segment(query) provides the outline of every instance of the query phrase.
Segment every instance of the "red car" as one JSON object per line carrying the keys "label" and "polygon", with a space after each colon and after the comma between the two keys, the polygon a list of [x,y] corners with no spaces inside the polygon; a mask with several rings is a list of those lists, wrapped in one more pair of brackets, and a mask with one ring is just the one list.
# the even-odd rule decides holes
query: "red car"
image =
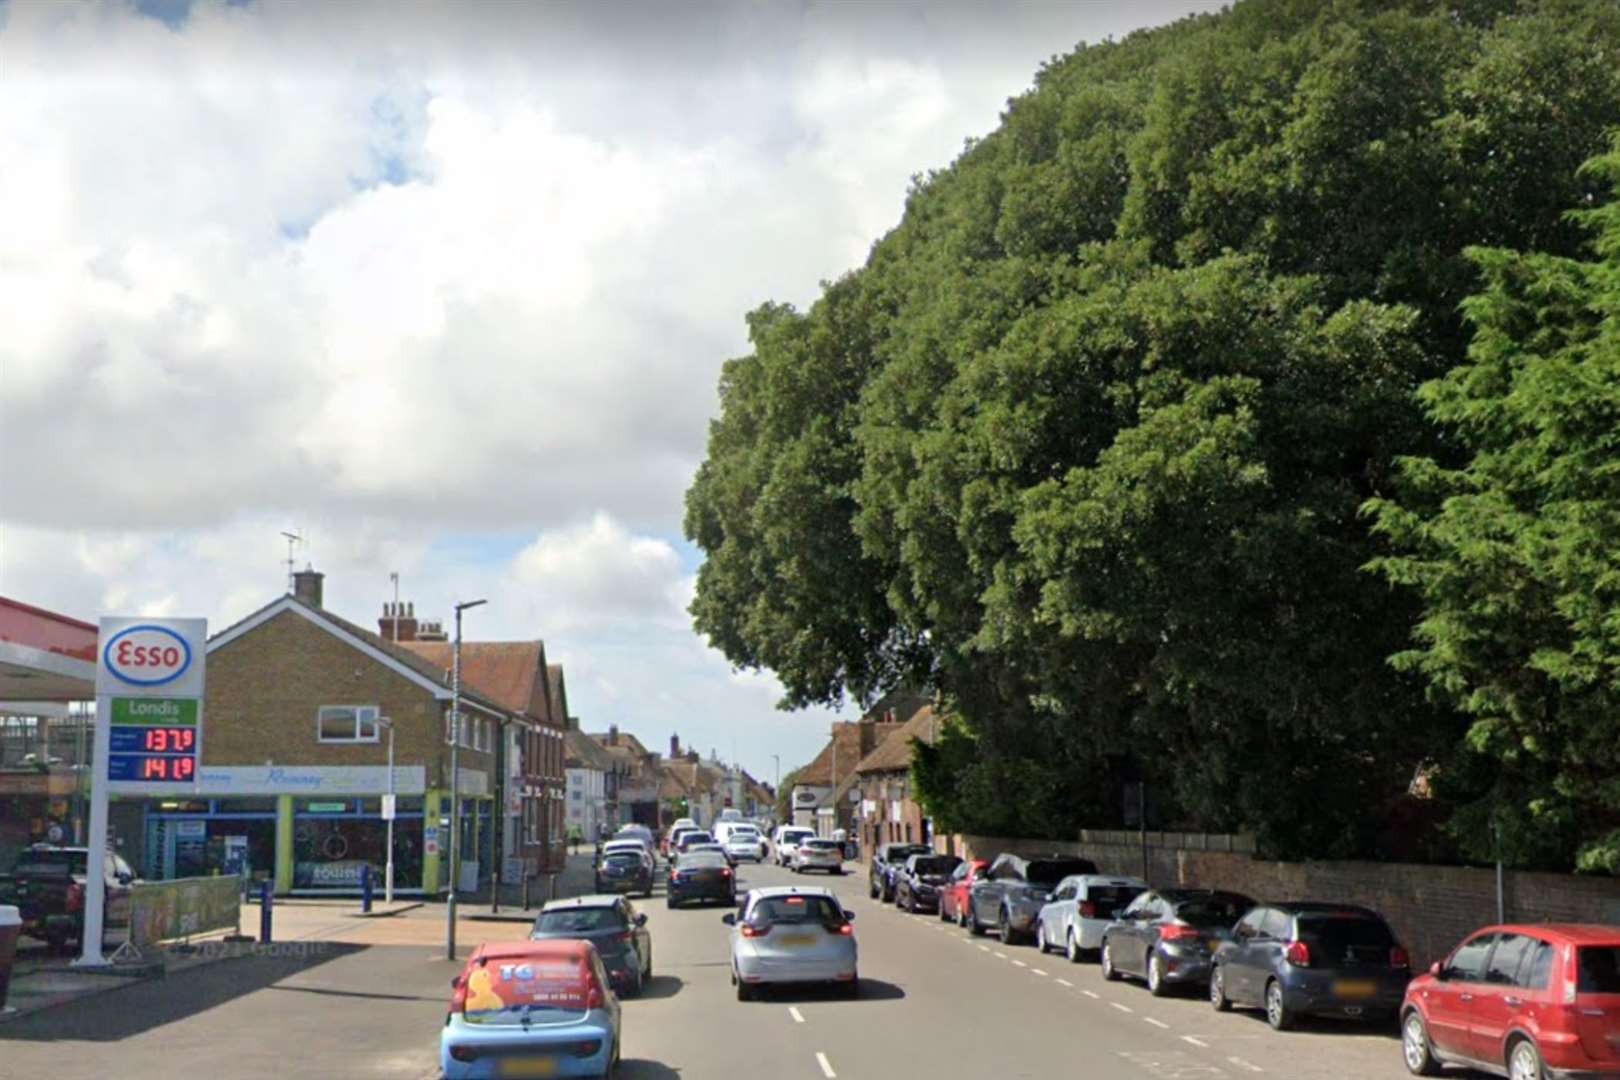
{"label": "red car", "polygon": [[968,923],[968,893],[972,885],[989,868],[989,860],[976,859],[960,863],[940,891],[939,914],[942,921],[955,921],[959,926],[966,927]]}
{"label": "red car", "polygon": [[1468,1066],[1515,1080],[1593,1080],[1620,1077],[1620,927],[1571,924],[1497,925],[1475,932],[1442,961],[1409,984],[1401,1011],[1403,1054],[1410,1073],[1437,1076],[1442,1065]]}

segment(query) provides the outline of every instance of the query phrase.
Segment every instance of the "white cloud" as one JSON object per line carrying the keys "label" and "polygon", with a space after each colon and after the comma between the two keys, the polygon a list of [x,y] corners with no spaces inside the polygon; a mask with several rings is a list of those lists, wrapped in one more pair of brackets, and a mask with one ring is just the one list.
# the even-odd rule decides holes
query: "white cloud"
{"label": "white cloud", "polygon": [[0,114],[0,591],[85,616],[113,610],[202,612],[222,626],[280,591],[281,528],[307,527],[335,610],[367,622],[398,569],[422,612],[481,591],[496,600],[474,620],[479,636],[545,637],[569,661],[576,708],[661,743],[670,723],[698,745],[727,749],[732,731],[757,772],[772,752],[795,764],[815,753],[826,719],[769,716],[778,688],[768,676],[736,676],[686,628],[693,569],[676,546],[682,493],[701,455],[720,362],[746,349],[742,314],[766,298],[806,303],[898,219],[910,175],[949,163],[966,136],[985,133],[1046,56],[1207,2],[1098,5],[867,4],[246,4],[199,1],[175,28],[113,2],[0,6],[7,105]]}

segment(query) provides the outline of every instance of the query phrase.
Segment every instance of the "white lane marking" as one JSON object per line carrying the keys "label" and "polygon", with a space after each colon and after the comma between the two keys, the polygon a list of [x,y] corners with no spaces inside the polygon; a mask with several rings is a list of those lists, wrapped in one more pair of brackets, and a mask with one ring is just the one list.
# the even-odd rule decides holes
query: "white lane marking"
{"label": "white lane marking", "polygon": [[1192,1045],[1202,1048],[1208,1048],[1209,1044],[1194,1036],[1188,1035],[1182,1035],[1182,1040]]}
{"label": "white lane marking", "polygon": [[1028,965],[1021,961],[1015,959],[1011,961],[1015,966],[1022,968],[1027,968]]}
{"label": "white lane marking", "polygon": [[829,1080],[833,1080],[837,1076],[824,1052],[816,1052],[816,1058],[824,1076]]}
{"label": "white lane marking", "polygon": [[1055,980],[1055,982],[1069,988],[1073,988],[1073,984],[1060,977]]}
{"label": "white lane marking", "polygon": [[796,1007],[790,1006],[789,1011],[794,1021],[801,1024],[805,1023],[805,1019],[798,1009]]}
{"label": "white lane marking", "polygon": [[1048,973],[1040,969],[1031,968],[1031,973],[1040,976],[1047,976]]}
{"label": "white lane marking", "polygon": [[997,958],[1004,959],[1008,959],[1007,954],[997,951],[993,953]]}
{"label": "white lane marking", "polygon": [[1233,1065],[1251,1072],[1260,1073],[1265,1070],[1239,1057],[1234,1056],[1227,1059]]}
{"label": "white lane marking", "polygon": [[1126,1013],[1131,1013],[1134,1011],[1129,1007],[1117,1002],[1110,1002],[1109,1004],[1116,1009]]}
{"label": "white lane marking", "polygon": [[1151,1017],[1143,1017],[1144,1021],[1162,1029],[1168,1029],[1171,1025]]}
{"label": "white lane marking", "polygon": [[987,946],[983,945],[978,946],[981,951],[990,952],[990,950]]}
{"label": "white lane marking", "polygon": [[1100,995],[1095,992],[1088,990],[1082,990],[1082,993],[1088,997],[1095,1000],[1100,999]]}

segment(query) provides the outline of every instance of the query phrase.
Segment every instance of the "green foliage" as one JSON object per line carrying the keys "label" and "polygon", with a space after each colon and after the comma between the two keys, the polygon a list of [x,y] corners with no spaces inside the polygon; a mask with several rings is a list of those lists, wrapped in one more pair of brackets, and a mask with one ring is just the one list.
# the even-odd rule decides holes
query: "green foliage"
{"label": "green foliage", "polygon": [[[1464,448],[1414,394],[1468,357],[1460,305],[1478,280],[1469,245],[1514,243],[1570,259],[1581,243],[1563,208],[1592,204],[1601,178],[1577,169],[1620,119],[1620,6],[1605,0],[1247,0],[1228,12],[1078,50],[1043,67],[1034,91],[1011,103],[1000,128],[910,191],[904,220],[805,314],[769,304],[749,316],[753,354],[727,364],[707,458],[688,494],[687,534],[707,553],[692,610],[696,627],[740,666],[772,669],[788,689],[786,705],[868,699],[896,684],[935,686],[951,704],[953,727],[917,760],[917,785],[942,828],[1052,836],[1118,821],[1124,779],[1146,779],[1168,827],[1256,829],[1271,852],[1321,857],[1385,851],[1374,814],[1399,800],[1422,765],[1446,758],[1471,727],[1451,698],[1426,696],[1427,669],[1390,666],[1427,601],[1418,591],[1386,587],[1364,567],[1392,553],[1361,505],[1391,493],[1399,457],[1428,459],[1437,475],[1458,468]],[[1478,800],[1476,770],[1451,766],[1437,784],[1468,813]],[[1573,851],[1568,831],[1545,831],[1540,861]]]}
{"label": "green foliage", "polygon": [[[1412,587],[1425,601],[1413,648],[1397,655],[1396,665],[1423,675],[1438,697],[1458,707],[1473,720],[1464,744],[1442,773],[1464,808],[1453,824],[1470,852],[1483,856],[1499,841],[1516,861],[1559,865],[1574,843],[1582,869],[1620,872],[1620,395],[1620,203],[1620,199],[1573,216],[1593,232],[1595,258],[1582,259],[1482,248],[1471,251],[1485,285],[1465,306],[1475,336],[1466,362],[1423,388],[1421,397],[1435,421],[1452,430],[1468,457],[1456,467],[1418,456],[1403,462],[1405,497],[1371,504],[1379,525],[1400,551],[1374,563],[1392,582]],[[1611,153],[1592,162],[1583,173],[1613,183],[1620,198],[1619,137]]]}
{"label": "green foliage", "polygon": [[797,783],[803,767],[792,770],[782,777],[778,788],[774,807],[776,820],[780,824],[790,824],[792,820],[792,803],[791,796],[793,788]]}

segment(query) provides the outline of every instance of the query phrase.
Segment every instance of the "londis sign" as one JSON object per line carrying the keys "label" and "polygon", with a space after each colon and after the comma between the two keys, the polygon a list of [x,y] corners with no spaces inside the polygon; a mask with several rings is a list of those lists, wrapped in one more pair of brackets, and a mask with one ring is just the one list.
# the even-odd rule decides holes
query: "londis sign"
{"label": "londis sign", "polygon": [[200,619],[102,618],[99,637],[97,695],[124,697],[154,697],[175,698],[200,697],[203,690],[206,620]]}

